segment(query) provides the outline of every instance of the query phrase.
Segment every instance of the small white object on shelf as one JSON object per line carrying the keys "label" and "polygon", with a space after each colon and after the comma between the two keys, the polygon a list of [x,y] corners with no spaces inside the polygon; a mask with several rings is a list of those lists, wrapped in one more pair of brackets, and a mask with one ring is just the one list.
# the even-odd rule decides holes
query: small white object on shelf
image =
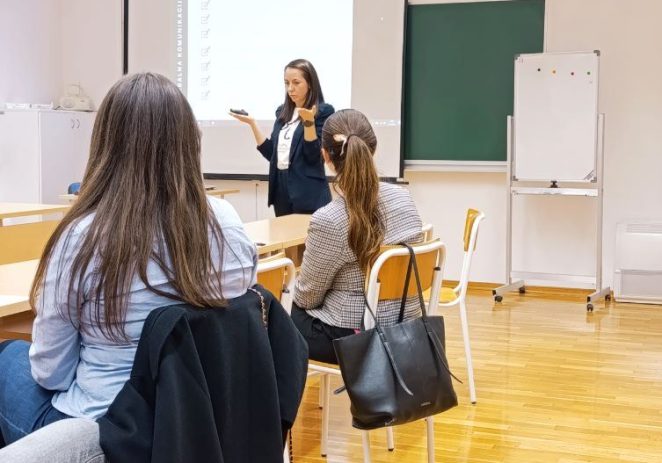
{"label": "small white object on shelf", "polygon": [[8,109],[30,109],[30,104],[28,103],[12,103],[9,102],[5,103],[5,108]]}

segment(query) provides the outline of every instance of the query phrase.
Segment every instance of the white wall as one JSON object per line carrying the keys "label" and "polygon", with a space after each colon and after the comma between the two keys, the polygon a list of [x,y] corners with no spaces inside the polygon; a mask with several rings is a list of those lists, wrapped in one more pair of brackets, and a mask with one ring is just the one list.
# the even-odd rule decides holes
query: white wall
{"label": "white wall", "polygon": [[597,49],[601,50],[600,93],[600,110],[606,114],[605,150],[604,271],[607,281],[612,282],[614,266],[615,229],[618,222],[636,219],[662,219],[662,183],[659,178],[662,168],[662,82],[662,29],[659,24],[662,13],[662,2],[658,0],[547,0],[547,34],[546,43],[548,51],[563,51],[583,49]]}
{"label": "white wall", "polygon": [[0,16],[3,24],[0,28],[0,44],[2,44],[2,72],[0,72],[0,105],[6,102],[21,103],[49,103],[57,100],[61,93],[62,84],[61,79],[62,62],[60,58],[61,40],[61,24],[59,20],[61,13],[61,2],[57,0],[50,1],[38,0],[0,0]]}
{"label": "white wall", "polygon": [[[600,110],[606,114],[605,163],[604,273],[607,284],[612,280],[615,224],[620,221],[636,218],[662,219],[662,183],[657,178],[662,170],[662,87],[658,76],[662,74],[662,30],[657,23],[662,16],[662,0],[546,0],[546,46],[548,51],[601,50],[601,77]],[[480,234],[472,275],[474,281],[501,282],[505,280],[505,212],[506,200],[505,175],[501,173],[431,173],[407,172],[406,178],[424,221],[433,223],[437,232],[450,248],[445,278],[457,279],[460,267],[462,234],[466,209],[472,207],[483,210],[487,216]],[[514,268],[531,271],[588,274],[592,273],[595,255],[594,240],[595,204],[583,198],[547,198],[517,198],[517,212],[513,230],[517,245],[514,255]],[[113,37],[101,38],[96,45],[102,52],[85,52],[85,64],[91,68],[105,66],[109,60],[119,59],[121,51]],[[102,29],[121,20],[119,10],[111,7],[95,20]],[[89,75],[89,85],[100,88],[106,85],[102,78],[112,80],[104,71]],[[245,207],[252,208],[256,193],[254,184],[246,193]],[[138,54],[154,47],[155,56],[164,51],[158,43],[149,43]],[[14,13],[14,21],[6,21],[17,30],[24,28]],[[86,0],[76,0],[83,9]],[[81,36],[71,31],[67,37]],[[253,215],[262,216],[260,207]],[[81,27],[67,20],[72,28]],[[227,198],[240,204],[244,200]],[[2,37],[6,38],[7,30],[1,30]],[[22,3],[36,4],[36,0]]]}
{"label": "white wall", "polygon": [[176,69],[176,55],[175,51],[176,43],[175,29],[176,15],[175,0],[140,0],[130,2],[129,17],[129,72],[151,71],[165,75],[174,81]]}
{"label": "white wall", "polygon": [[0,5],[0,15],[3,19],[3,26],[0,30],[0,41],[3,45],[3,71],[0,75],[0,102],[57,103],[68,83],[79,83],[97,106],[111,85],[120,77],[122,72],[121,35],[121,0],[23,0],[19,1],[1,0]]}
{"label": "white wall", "polygon": [[445,268],[444,279],[459,280],[463,250],[463,234],[467,208],[474,208],[485,212],[487,216],[481,226],[475,257],[472,266],[472,281],[502,282],[504,272],[505,252],[502,243],[505,243],[505,214],[506,210],[505,173],[441,173],[405,172],[405,179],[410,183],[408,188],[412,195],[424,223],[432,223],[434,230],[434,234],[442,239],[447,245],[447,262]]}
{"label": "white wall", "polygon": [[122,0],[63,0],[61,20],[62,28],[62,45],[61,49],[62,77],[63,84],[80,84],[85,93],[91,98],[95,109],[98,107],[111,85],[122,76]]}

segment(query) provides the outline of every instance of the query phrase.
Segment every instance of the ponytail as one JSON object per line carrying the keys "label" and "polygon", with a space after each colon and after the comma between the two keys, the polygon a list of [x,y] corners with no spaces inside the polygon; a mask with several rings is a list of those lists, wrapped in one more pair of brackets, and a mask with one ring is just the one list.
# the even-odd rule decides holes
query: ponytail
{"label": "ponytail", "polygon": [[385,226],[378,200],[379,186],[379,179],[373,160],[377,142],[371,125],[363,114],[354,109],[340,110],[328,118],[324,126],[322,136],[322,145],[327,152],[336,171],[336,184],[342,190],[346,205],[349,220],[348,241],[349,247],[354,253],[361,269],[365,270],[377,256],[384,239]]}
{"label": "ponytail", "polygon": [[337,181],[339,188],[343,191],[349,219],[348,243],[355,255],[361,269],[366,269],[371,262],[378,254],[384,238],[384,229],[382,217],[378,204],[379,180],[368,145],[359,136],[349,136],[346,142],[345,160],[342,172],[338,174]]}

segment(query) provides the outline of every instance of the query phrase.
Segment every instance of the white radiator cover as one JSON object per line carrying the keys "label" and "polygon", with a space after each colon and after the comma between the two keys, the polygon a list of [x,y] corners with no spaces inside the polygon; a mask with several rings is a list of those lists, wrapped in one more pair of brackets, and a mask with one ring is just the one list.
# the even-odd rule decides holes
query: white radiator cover
{"label": "white radiator cover", "polygon": [[614,296],[617,301],[662,304],[662,222],[640,222],[621,223],[617,225],[615,261],[614,288]]}

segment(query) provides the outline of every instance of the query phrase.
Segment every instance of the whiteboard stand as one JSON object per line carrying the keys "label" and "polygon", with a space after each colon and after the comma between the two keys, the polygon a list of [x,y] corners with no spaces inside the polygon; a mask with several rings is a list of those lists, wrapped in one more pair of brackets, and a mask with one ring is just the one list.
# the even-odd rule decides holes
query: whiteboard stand
{"label": "whiteboard stand", "polygon": [[[528,187],[517,186],[517,180],[513,175],[513,168],[516,161],[513,151],[513,117],[508,115],[507,126],[507,180],[508,186],[507,195],[507,226],[506,269],[507,283],[493,290],[493,294],[495,302],[501,302],[505,293],[518,290],[521,295],[526,292],[525,278],[546,281],[584,283],[590,284],[596,290],[587,297],[587,311],[592,312],[596,301],[603,299],[607,301],[611,300],[611,287],[602,287],[602,232],[603,214],[604,118],[604,114],[598,114],[598,123],[596,161],[597,174],[592,182],[593,187],[581,188],[562,188],[545,186],[535,187]],[[535,272],[513,272],[512,267],[512,217],[513,199],[514,195],[546,195],[569,196],[581,196],[597,199],[598,205],[596,231],[596,266],[595,277],[589,277],[577,275],[563,275]]]}

